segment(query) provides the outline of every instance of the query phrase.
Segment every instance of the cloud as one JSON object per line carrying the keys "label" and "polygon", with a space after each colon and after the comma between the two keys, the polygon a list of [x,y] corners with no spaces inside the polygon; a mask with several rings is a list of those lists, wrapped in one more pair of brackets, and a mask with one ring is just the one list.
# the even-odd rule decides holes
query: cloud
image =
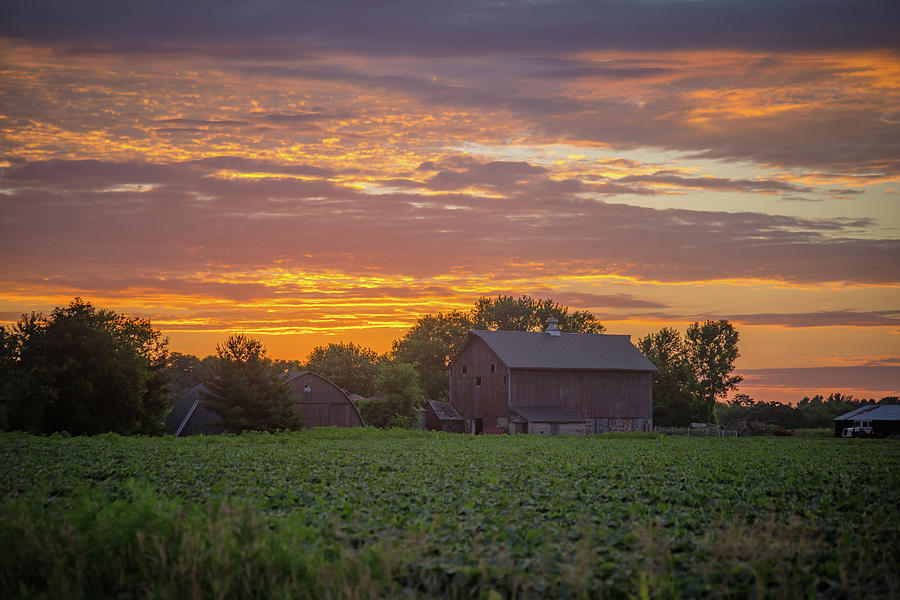
{"label": "cloud", "polygon": [[[825,218],[815,219],[779,215],[646,208],[579,198],[575,187],[562,194],[541,169],[518,163],[468,166],[472,181],[491,186],[499,193],[492,199],[466,193],[370,193],[323,178],[324,173],[301,166],[281,168],[310,175],[302,179],[256,178],[227,179],[211,175],[226,167],[255,170],[267,165],[228,159],[160,165],[90,161],[52,161],[16,164],[6,169],[0,186],[8,188],[2,225],[4,271],[24,277],[35,271],[52,278],[73,271],[196,271],[223,265],[242,270],[282,263],[292,268],[431,277],[460,268],[484,274],[518,270],[510,262],[530,262],[532,276],[561,271],[571,274],[613,274],[655,281],[686,281],[731,278],[770,279],[797,282],[845,282],[895,284],[900,281],[900,266],[894,258],[900,251],[900,240],[870,238],[874,219]],[[532,177],[531,182],[504,194],[501,182]]]}
{"label": "cloud", "polygon": [[850,392],[857,389],[881,392],[885,395],[897,395],[900,390],[900,366],[850,366],[844,367],[775,368],[763,369],[744,369],[739,372],[745,378],[740,387],[754,388],[775,387],[802,388],[811,393]]}
{"label": "cloud", "polygon": [[752,193],[811,192],[812,188],[799,186],[783,181],[771,180],[726,179],[714,177],[686,177],[663,172],[658,172],[653,174],[643,175],[631,175],[614,179],[618,183],[664,184],[683,188],[720,191],[734,191]]}
{"label": "cloud", "polygon": [[111,46],[119,51],[151,49],[162,52],[201,46],[246,47],[258,55],[271,52],[271,39],[296,40],[287,45],[303,52],[326,47],[385,55],[476,56],[492,53],[564,51],[573,52],[589,49],[627,48],[644,50],[717,47],[763,49],[895,47],[900,13],[894,4],[869,0],[852,3],[836,0],[814,3],[783,3],[770,0],[746,4],[708,0],[686,2],[671,0],[638,3],[577,1],[487,3],[476,0],[435,4],[406,0],[385,5],[351,0],[300,4],[252,2],[192,2],[190,6],[168,0],[142,5],[139,9],[106,0],[88,0],[75,6],[56,2],[6,3],[0,34],[38,40],[52,36],[84,51]]}
{"label": "cloud", "polygon": [[251,124],[247,121],[231,120],[210,120],[181,118],[171,118],[167,119],[161,119],[156,122],[167,124],[187,126],[197,128],[216,128],[223,127],[227,128],[234,127],[242,127]]}
{"label": "cloud", "polygon": [[731,320],[746,325],[780,326],[793,328],[846,326],[861,327],[883,327],[900,326],[900,310],[864,311],[842,310],[838,311],[823,311],[804,313],[785,313],[735,314],[727,317]]}
{"label": "cloud", "polygon": [[603,294],[568,292],[553,293],[549,292],[534,291],[528,294],[537,297],[550,297],[556,301],[573,309],[622,308],[668,308],[666,304],[639,298],[633,295],[621,293],[617,294]]}

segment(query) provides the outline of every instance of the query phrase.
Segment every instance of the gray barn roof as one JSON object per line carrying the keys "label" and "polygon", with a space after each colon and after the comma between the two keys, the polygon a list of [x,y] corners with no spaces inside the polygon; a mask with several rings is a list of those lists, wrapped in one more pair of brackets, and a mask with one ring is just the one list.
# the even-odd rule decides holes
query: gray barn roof
{"label": "gray barn roof", "polygon": [[178,436],[183,436],[199,434],[214,434],[222,432],[220,416],[204,408],[202,393],[208,390],[203,384],[198,384],[186,392],[177,402],[165,420],[166,433]]}
{"label": "gray barn roof", "polygon": [[855,418],[859,415],[875,409],[878,405],[870,404],[859,407],[848,412],[838,416],[833,419],[835,421],[853,420]]}
{"label": "gray barn roof", "polygon": [[444,402],[432,400],[427,400],[428,403],[434,411],[436,416],[440,420],[463,420],[463,418],[455,407],[454,407],[448,402]]}
{"label": "gray barn roof", "polygon": [[885,421],[900,421],[900,405],[877,405],[873,406],[869,405],[869,410],[863,411],[855,410],[835,418],[834,420],[849,420],[853,419],[860,420]]}
{"label": "gray barn roof", "polygon": [[565,333],[555,336],[542,332],[491,331],[471,330],[469,334],[483,340],[507,367],[514,369],[604,370],[657,371],[656,367],[632,344],[628,335],[587,334]]}

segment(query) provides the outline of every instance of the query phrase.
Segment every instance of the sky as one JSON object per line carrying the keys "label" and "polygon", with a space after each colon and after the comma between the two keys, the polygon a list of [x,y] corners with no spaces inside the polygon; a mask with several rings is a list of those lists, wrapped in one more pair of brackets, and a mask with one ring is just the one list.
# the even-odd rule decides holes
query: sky
{"label": "sky", "polygon": [[529,294],[595,313],[610,332],[638,338],[666,326],[683,330],[693,321],[727,318],[740,330],[742,389],[756,400],[794,402],[805,396],[838,392],[876,398],[900,393],[900,4],[893,2],[675,0],[498,2],[217,0],[213,2],[0,1],[0,322],[10,323],[31,310],[47,312],[76,298],[148,319],[170,338],[170,350],[206,356],[233,331],[259,336],[274,357],[303,359],[314,346],[343,340],[385,352],[421,314],[469,309],[478,296]]}

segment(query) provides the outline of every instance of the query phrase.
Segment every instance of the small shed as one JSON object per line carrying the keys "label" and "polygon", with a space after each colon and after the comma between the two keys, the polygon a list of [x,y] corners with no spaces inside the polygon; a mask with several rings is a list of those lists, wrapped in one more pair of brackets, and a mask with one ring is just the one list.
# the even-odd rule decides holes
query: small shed
{"label": "small shed", "polygon": [[205,408],[202,393],[208,389],[202,384],[198,384],[186,392],[176,403],[172,410],[165,419],[165,425],[166,433],[178,437],[201,434],[208,435],[222,433],[221,420],[219,416]]}
{"label": "small shed", "polygon": [[560,434],[581,435],[588,433],[585,419],[563,408],[551,406],[510,406],[510,423],[515,433],[527,433],[545,435],[556,435]]}
{"label": "small shed", "polygon": [[840,436],[845,427],[852,427],[855,421],[867,420],[871,422],[873,434],[877,436],[900,435],[900,405],[873,405],[864,406],[839,416],[833,420],[836,437]]}
{"label": "small shed", "polygon": [[326,378],[310,371],[301,371],[287,374],[284,383],[292,388],[295,395],[298,399],[297,406],[302,415],[307,427],[335,426],[342,427],[362,427],[366,425],[347,392]]}
{"label": "small shed", "polygon": [[427,400],[424,407],[425,423],[425,429],[456,433],[464,433],[464,419],[454,407],[448,402],[444,402],[432,400]]}

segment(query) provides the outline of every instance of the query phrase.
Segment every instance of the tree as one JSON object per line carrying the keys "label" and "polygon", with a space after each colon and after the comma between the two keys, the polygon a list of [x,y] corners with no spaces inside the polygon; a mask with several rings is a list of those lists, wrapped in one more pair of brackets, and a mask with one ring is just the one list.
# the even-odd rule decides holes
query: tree
{"label": "tree", "polygon": [[305,367],[309,370],[327,378],[343,389],[364,396],[371,396],[375,391],[374,383],[382,357],[373,350],[350,343],[345,344],[342,342],[338,344],[331,344],[314,348],[307,358]]}
{"label": "tree", "polygon": [[739,355],[738,343],[740,333],[726,320],[707,321],[701,325],[697,321],[688,327],[685,338],[685,347],[687,358],[697,380],[697,394],[701,404],[703,418],[708,422],[715,422],[716,398],[726,396],[727,392],[736,388],[743,378],[731,375],[735,361]]}
{"label": "tree", "polygon": [[672,328],[664,328],[656,333],[649,334],[639,341],[637,346],[641,351],[658,369],[653,378],[653,419],[655,424],[662,426],[684,426],[703,417],[695,393],[697,386],[696,378],[687,358],[684,340],[679,332]]}
{"label": "tree", "polygon": [[419,384],[417,371],[413,365],[402,363],[386,363],[381,366],[375,381],[376,390],[382,396],[361,401],[359,407],[361,415],[367,424],[378,427],[411,427],[415,425],[417,408],[424,402],[424,394]]}
{"label": "tree", "polygon": [[418,371],[422,387],[430,399],[447,399],[449,390],[448,369],[450,362],[466,343],[468,330],[475,329],[521,331],[541,331],[545,328],[547,319],[552,316],[556,317],[561,331],[577,333],[602,333],[605,329],[590,311],[577,311],[570,313],[568,308],[549,300],[500,295],[495,298],[481,297],[474,304],[469,314],[456,311],[434,315],[429,314],[419,318],[403,337],[394,342],[392,353],[394,360],[413,364]]}
{"label": "tree", "polygon": [[418,373],[420,383],[427,397],[434,399],[446,399],[448,395],[448,368],[451,360],[467,341],[467,333],[472,327],[471,319],[463,313],[455,311],[446,314],[426,315],[418,319],[403,337],[393,343],[392,356],[395,361],[414,365]]}
{"label": "tree", "polygon": [[0,389],[1,412],[5,427],[43,433],[65,431],[75,434],[94,434],[110,431],[125,434],[162,432],[164,413],[169,407],[166,391],[167,342],[148,320],[120,315],[110,310],[98,309],[76,297],[68,306],[55,308],[48,318],[36,313],[24,315],[14,327],[0,334],[1,367],[8,378]]}
{"label": "tree", "polygon": [[590,311],[577,311],[570,314],[568,307],[562,306],[550,299],[537,299],[527,296],[516,298],[506,295],[499,295],[495,298],[480,297],[475,303],[471,312],[471,319],[474,329],[497,331],[544,331],[548,318],[556,316],[560,330],[572,333],[603,333],[605,328]]}
{"label": "tree", "polygon": [[221,417],[223,430],[231,432],[254,430],[297,429],[303,426],[301,415],[295,406],[296,401],[288,386],[284,385],[282,376],[278,369],[266,355],[266,351],[261,342],[243,334],[233,334],[216,348],[218,360],[211,368],[204,381],[207,391],[202,393],[207,409]]}

